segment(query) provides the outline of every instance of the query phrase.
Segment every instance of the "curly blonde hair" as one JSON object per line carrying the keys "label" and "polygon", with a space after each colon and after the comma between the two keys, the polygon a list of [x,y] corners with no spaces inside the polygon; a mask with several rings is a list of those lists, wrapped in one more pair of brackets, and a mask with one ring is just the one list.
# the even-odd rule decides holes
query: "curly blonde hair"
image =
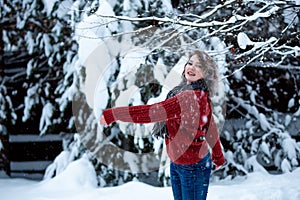
{"label": "curly blonde hair", "polygon": [[[200,66],[203,72],[204,78],[204,79],[206,82],[209,90],[210,96],[214,96],[215,93],[217,88],[218,82],[218,74],[217,65],[211,56],[209,56],[206,52],[197,50],[198,51],[194,51],[189,57],[189,60],[192,56],[196,55],[199,59],[200,63]],[[185,82],[187,81],[184,75],[186,64],[185,64],[183,73],[182,74],[182,81]]]}

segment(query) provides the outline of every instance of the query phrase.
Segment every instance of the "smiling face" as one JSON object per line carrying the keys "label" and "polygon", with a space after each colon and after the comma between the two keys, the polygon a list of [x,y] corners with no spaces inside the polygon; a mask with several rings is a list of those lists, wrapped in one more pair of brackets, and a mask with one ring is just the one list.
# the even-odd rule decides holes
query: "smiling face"
{"label": "smiling face", "polygon": [[188,84],[192,82],[194,82],[202,78],[204,78],[201,64],[199,57],[197,55],[193,55],[189,60],[186,65],[185,68],[184,75],[186,79]]}

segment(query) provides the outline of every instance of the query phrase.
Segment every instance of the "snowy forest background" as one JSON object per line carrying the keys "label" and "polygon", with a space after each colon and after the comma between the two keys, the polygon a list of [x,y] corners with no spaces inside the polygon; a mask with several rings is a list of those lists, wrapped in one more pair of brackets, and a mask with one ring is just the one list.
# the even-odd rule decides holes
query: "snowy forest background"
{"label": "snowy forest background", "polygon": [[95,168],[100,186],[120,185],[133,179],[146,179],[154,174],[161,186],[169,185],[168,162],[164,150],[162,141],[151,136],[151,125],[135,125],[119,122],[105,129],[99,125],[101,110],[109,107],[127,104],[132,105],[151,103],[164,99],[167,91],[175,85],[180,74],[187,54],[196,49],[203,49],[213,56],[218,65],[221,81],[217,97],[213,99],[215,116],[217,120],[227,162],[226,165],[212,174],[212,180],[230,179],[240,176],[246,177],[248,173],[259,170],[265,170],[272,174],[285,173],[299,168],[300,154],[300,107],[300,51],[299,0],[274,1],[262,0],[227,0],[193,1],[146,0],[142,1],[128,0],[96,0],[92,1],[80,0],[49,1],[25,0],[4,1],[0,3],[1,19],[0,102],[0,157],[5,163],[8,148],[3,141],[11,133],[28,134],[36,133],[40,135],[70,133],[74,134],[71,140],[66,140],[64,150],[46,170],[45,179],[51,178],[62,172],[69,163],[86,155]]}

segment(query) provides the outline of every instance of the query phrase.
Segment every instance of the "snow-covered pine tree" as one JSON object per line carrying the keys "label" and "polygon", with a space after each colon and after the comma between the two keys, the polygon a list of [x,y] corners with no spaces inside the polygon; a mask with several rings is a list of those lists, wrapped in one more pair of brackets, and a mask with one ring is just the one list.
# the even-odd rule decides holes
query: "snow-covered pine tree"
{"label": "snow-covered pine tree", "polygon": [[[235,121],[246,125],[240,126],[228,122],[230,128],[224,131],[224,143],[228,152],[229,166],[223,170],[220,174],[233,177],[237,175],[257,170],[265,170],[271,173],[279,173],[299,167],[299,143],[297,146],[297,141],[299,137],[299,132],[294,128],[299,121],[299,60],[298,51],[299,41],[297,38],[299,34],[299,29],[296,25],[299,21],[297,10],[298,4],[294,1],[290,1],[286,4],[282,5],[265,1],[259,2],[244,2],[238,7],[245,8],[240,10],[234,15],[243,16],[261,12],[269,6],[268,10],[275,11],[271,14],[254,20],[250,20],[240,33],[240,29],[232,29],[225,39],[227,46],[231,46],[230,53],[226,55],[229,62],[228,80],[229,84],[227,107],[228,106],[227,118],[231,121]],[[287,167],[282,167],[284,162]],[[287,148],[287,140],[290,145]],[[239,169],[243,169],[238,173]]]}
{"label": "snow-covered pine tree", "polygon": [[[22,87],[27,91],[25,95],[19,90],[15,90],[10,94],[11,98],[20,98],[18,104],[15,100],[13,103],[14,107],[18,107],[17,119],[18,123],[27,125],[27,131],[31,131],[42,135],[48,132],[69,132],[75,126],[69,123],[70,113],[70,104],[72,95],[76,92],[76,63],[77,45],[72,36],[72,27],[68,26],[69,22],[68,11],[68,5],[63,5],[58,1],[47,2],[31,0],[27,1],[4,1],[2,5],[2,15],[4,50],[5,55],[10,53],[12,57],[24,56],[26,66],[25,73],[22,71],[16,75],[18,81],[22,82]],[[8,80],[12,82],[17,80],[11,80],[15,77],[9,77]],[[10,124],[10,129],[14,129],[12,124]],[[28,130],[29,126],[33,129]],[[58,131],[56,127],[60,127]],[[8,71],[11,69],[4,69]]]}
{"label": "snow-covered pine tree", "polygon": [[[100,108],[104,109],[109,102],[110,106],[118,105],[119,101],[130,88],[136,88],[136,95],[129,103],[134,104],[136,103],[141,104],[146,102],[151,96],[147,97],[147,90],[151,90],[154,81],[151,68],[153,68],[153,61],[147,61],[147,54],[141,55],[144,49],[140,47],[139,52],[135,52],[129,49],[138,47],[137,43],[142,44],[146,42],[143,34],[129,33],[142,25],[121,22],[117,24],[110,23],[110,26],[102,26],[111,21],[105,17],[101,17],[101,15],[124,15],[132,17],[137,15],[150,13],[151,2],[128,1],[120,2],[114,2],[100,1],[93,15],[87,16],[80,25],[77,31],[81,33],[79,40],[80,47],[89,42],[93,43],[98,42],[99,48],[89,54],[86,60],[93,59],[91,55],[101,54],[102,59],[98,60],[91,60],[94,62],[100,62],[99,67],[105,69],[101,69],[99,76],[110,76],[103,88],[111,96],[102,104],[98,101],[92,104],[90,99],[87,99],[96,114],[89,117],[85,124],[85,128],[82,135],[83,141],[88,147],[96,159],[100,175],[104,181],[101,185],[117,185],[123,182],[130,180],[140,172],[143,165],[147,165],[146,160],[142,160],[138,153],[146,153],[152,150],[152,139],[150,135],[145,135],[143,129],[143,125],[134,126],[126,124],[120,124],[114,127],[110,127],[102,132],[101,127],[98,127],[99,113]],[[95,87],[94,83],[98,82],[94,80],[90,81],[93,74],[98,73],[99,69],[95,68],[89,69],[93,67],[82,59],[86,72],[85,87]],[[118,41],[117,47],[118,51],[108,46],[108,52],[116,57],[111,58],[110,55],[102,51],[101,45],[106,42],[104,46],[114,41]],[[97,31],[89,28],[89,24],[98,23]],[[94,40],[90,40],[88,35],[82,35],[88,32],[96,37]],[[114,61],[106,67],[107,63],[102,61],[110,60]],[[141,100],[141,93],[145,94]],[[79,50],[79,56],[85,54],[84,51],[81,55]],[[99,99],[105,97],[100,95]],[[133,74],[134,70],[138,74]],[[123,150],[118,151],[119,147]],[[116,68],[112,70],[107,68]],[[152,25],[152,21],[148,25]]]}
{"label": "snow-covered pine tree", "polygon": [[[1,16],[1,38],[3,42],[1,45],[1,76],[0,80],[1,90],[1,111],[2,116],[0,122],[1,129],[0,134],[14,133],[33,134],[41,135],[49,133],[56,134],[63,132],[74,132],[75,128],[71,105],[72,99],[74,95],[80,93],[79,88],[79,77],[80,71],[77,62],[77,52],[78,46],[74,38],[74,27],[71,21],[80,21],[80,14],[71,19],[71,10],[72,3],[67,1],[38,1],[34,0],[18,1],[5,1],[0,4]],[[87,2],[83,1],[77,4],[77,14],[81,12],[79,9],[83,9]]]}

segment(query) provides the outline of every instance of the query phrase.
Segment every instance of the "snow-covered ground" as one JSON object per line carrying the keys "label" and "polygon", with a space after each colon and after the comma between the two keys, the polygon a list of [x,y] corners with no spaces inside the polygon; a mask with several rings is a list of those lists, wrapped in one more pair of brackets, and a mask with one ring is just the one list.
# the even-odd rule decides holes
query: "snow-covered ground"
{"label": "snow-covered ground", "polygon": [[[134,181],[115,187],[100,188],[96,186],[96,181],[94,172],[87,160],[83,158],[73,162],[60,174],[53,179],[41,181],[36,181],[21,179],[4,178],[0,179],[0,200],[7,200],[17,199],[24,200],[85,200],[89,199],[98,200],[118,200],[122,199],[129,200],[150,200],[157,199],[172,200],[172,192],[170,187],[156,187],[136,181]],[[261,172],[249,173],[247,179],[226,180],[216,183],[212,183],[209,188],[208,200],[232,200],[236,199],[241,200],[300,200],[300,167],[291,173],[286,173],[282,175],[272,175]]]}

